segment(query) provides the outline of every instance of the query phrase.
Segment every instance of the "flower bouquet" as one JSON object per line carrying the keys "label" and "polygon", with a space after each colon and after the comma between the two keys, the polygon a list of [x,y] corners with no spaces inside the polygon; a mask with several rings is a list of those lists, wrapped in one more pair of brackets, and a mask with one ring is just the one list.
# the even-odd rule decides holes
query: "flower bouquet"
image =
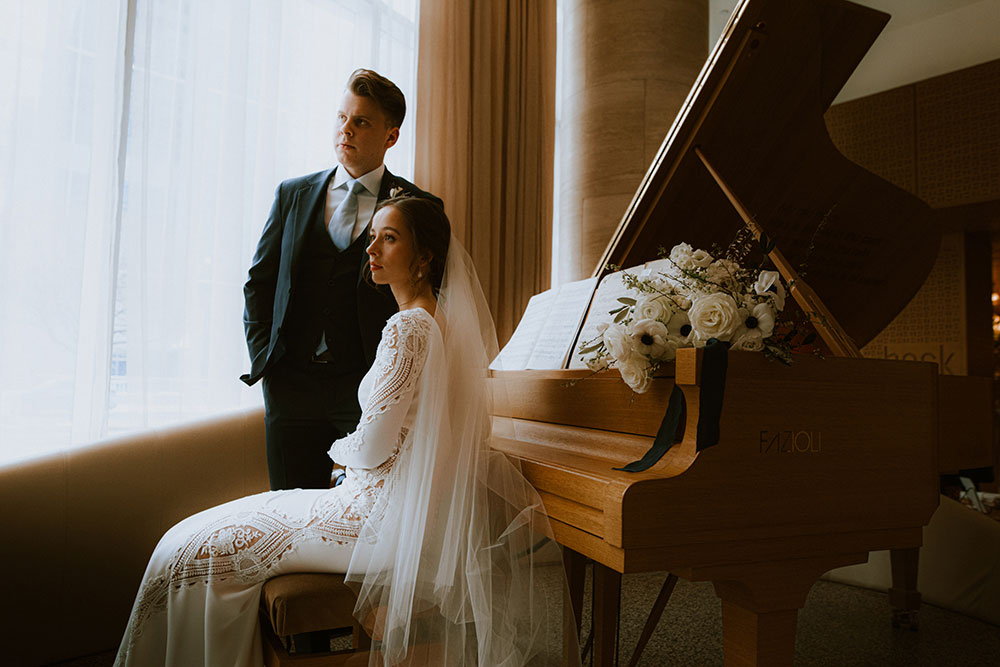
{"label": "flower bouquet", "polygon": [[620,306],[609,313],[612,321],[599,323],[595,337],[580,344],[578,352],[591,371],[618,368],[625,383],[638,394],[646,391],[655,372],[662,363],[674,360],[678,347],[703,347],[712,338],[729,344],[731,349],[763,352],[788,363],[791,355],[786,338],[774,340],[776,321],[785,304],[786,288],[777,271],[746,269],[732,259],[717,259],[705,251],[681,242],[665,255],[664,271],[646,269],[637,275],[625,271],[622,276],[630,295],[617,298]]}

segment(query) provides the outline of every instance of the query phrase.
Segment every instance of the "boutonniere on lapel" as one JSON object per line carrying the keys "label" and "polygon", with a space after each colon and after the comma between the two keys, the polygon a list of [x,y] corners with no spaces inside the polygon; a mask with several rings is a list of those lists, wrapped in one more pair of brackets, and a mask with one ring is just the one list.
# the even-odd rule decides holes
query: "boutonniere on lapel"
{"label": "boutonniere on lapel", "polygon": [[403,194],[403,188],[397,186],[389,189],[389,197],[392,198]]}

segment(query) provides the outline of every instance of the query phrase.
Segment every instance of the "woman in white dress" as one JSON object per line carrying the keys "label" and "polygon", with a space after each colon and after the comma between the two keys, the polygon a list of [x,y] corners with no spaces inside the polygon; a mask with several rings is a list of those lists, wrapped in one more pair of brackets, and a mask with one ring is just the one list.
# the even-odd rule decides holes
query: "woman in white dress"
{"label": "woman in white dress", "polygon": [[[261,586],[267,579],[290,572],[342,572],[358,593],[357,618],[379,618],[372,665],[419,664],[502,666],[545,665],[560,661],[564,586],[556,544],[544,539],[549,529],[536,492],[513,465],[489,447],[491,398],[486,366],[496,353],[495,331],[470,258],[453,237],[442,209],[426,199],[400,198],[383,203],[372,221],[368,251],[371,280],[390,287],[399,307],[384,328],[374,363],[359,387],[362,417],[356,431],[332,444],[329,456],[346,468],[346,481],[334,488],[267,492],[223,504],[182,520],[164,535],[149,561],[116,661],[116,666],[260,666],[262,662],[257,611]],[[556,596],[543,594],[538,585],[545,580],[555,582]],[[561,660],[578,664],[577,651]]]}

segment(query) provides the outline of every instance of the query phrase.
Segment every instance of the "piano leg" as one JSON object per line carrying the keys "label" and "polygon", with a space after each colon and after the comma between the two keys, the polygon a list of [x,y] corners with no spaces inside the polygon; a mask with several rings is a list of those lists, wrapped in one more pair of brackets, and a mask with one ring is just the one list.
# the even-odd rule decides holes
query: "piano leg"
{"label": "piano leg", "polygon": [[563,547],[563,562],[569,589],[569,606],[564,609],[564,640],[563,655],[567,656],[574,652],[579,653],[579,640],[581,624],[587,558],[581,554],[567,547]]}
{"label": "piano leg", "polygon": [[724,661],[725,667],[738,667],[764,665],[779,667],[784,666],[792,667],[794,660],[794,648],[798,609],[782,610],[766,612],[754,612],[735,603],[722,600]]}
{"label": "piano leg", "polygon": [[821,574],[833,568],[865,561],[868,553],[858,554],[842,554],[785,561],[773,561],[741,566],[723,566],[696,568],[690,573],[692,580],[711,580],[722,603],[724,662],[725,667],[792,667],[794,660],[796,627],[798,610],[804,605],[809,591]]}
{"label": "piano leg", "polygon": [[648,641],[652,635],[676,585],[678,577],[669,572],[656,599],[641,633],[628,667],[636,667]]}
{"label": "piano leg", "polygon": [[892,624],[894,628],[918,629],[918,613],[921,603],[921,596],[917,588],[919,560],[919,548],[890,550],[890,556],[892,579],[892,587],[889,591],[889,601],[892,608]]}
{"label": "piano leg", "polygon": [[594,634],[594,667],[614,667],[616,660],[622,574],[595,561],[593,567],[594,581],[593,612]]}

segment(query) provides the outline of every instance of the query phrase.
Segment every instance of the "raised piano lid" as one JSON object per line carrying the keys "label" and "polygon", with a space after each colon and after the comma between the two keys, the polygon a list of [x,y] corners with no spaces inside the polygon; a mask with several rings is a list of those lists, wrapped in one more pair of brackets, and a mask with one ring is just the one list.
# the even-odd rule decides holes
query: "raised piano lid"
{"label": "raised piano lid", "polygon": [[697,80],[595,270],[595,276],[606,273],[608,263],[631,267],[655,258],[659,247],[669,248],[683,241],[702,248],[726,247],[744,223],[692,150],[698,146],[818,296],[860,348],[869,341],[907,304],[928,275],[937,254],[941,234],[926,203],[847,160],[832,144],[822,116],[889,19],[889,15],[842,0],[744,0],[737,9]]}

